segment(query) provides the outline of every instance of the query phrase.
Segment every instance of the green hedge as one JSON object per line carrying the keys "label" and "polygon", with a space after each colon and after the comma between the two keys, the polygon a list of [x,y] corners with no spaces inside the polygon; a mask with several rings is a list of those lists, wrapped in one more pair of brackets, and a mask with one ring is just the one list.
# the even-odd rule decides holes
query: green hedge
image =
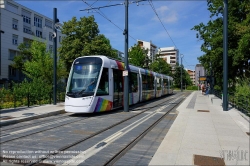
{"label": "green hedge", "polygon": [[[29,81],[25,80],[21,83],[13,83],[13,85],[11,89],[0,89],[0,109],[11,108],[25,106],[48,104],[52,102],[52,91],[53,93],[52,85],[49,85],[41,79],[35,79],[37,80]],[[59,100],[64,101],[65,93],[65,86],[60,85],[58,88],[57,92],[57,100]]]}

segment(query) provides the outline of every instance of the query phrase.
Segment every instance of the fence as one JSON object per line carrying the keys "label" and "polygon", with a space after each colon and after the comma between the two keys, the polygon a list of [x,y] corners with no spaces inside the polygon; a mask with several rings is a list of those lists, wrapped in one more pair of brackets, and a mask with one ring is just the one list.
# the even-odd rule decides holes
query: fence
{"label": "fence", "polygon": [[[28,106],[29,107],[33,105],[52,104],[53,100],[53,92],[51,92],[46,95],[34,95],[34,93],[29,93],[29,92],[26,94],[18,95],[14,93],[10,93],[0,97],[0,109],[12,108]],[[64,102],[65,98],[65,91],[57,91],[57,102]]]}
{"label": "fence", "polygon": [[[250,116],[250,98],[246,96],[233,93],[229,92],[228,95],[228,103],[233,107],[237,109],[242,112],[248,116]],[[214,95],[223,100],[222,98],[223,96],[223,92],[221,91],[214,90]]]}

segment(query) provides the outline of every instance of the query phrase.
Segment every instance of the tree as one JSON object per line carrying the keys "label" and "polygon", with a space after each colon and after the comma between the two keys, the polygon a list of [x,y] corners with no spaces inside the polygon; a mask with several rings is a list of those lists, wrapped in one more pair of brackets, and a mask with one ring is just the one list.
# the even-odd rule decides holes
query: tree
{"label": "tree", "polygon": [[128,53],[128,57],[129,63],[134,65],[140,67],[148,69],[149,67],[150,62],[151,62],[148,56],[147,57],[148,50],[147,50],[143,48],[139,45],[137,44],[136,46],[136,44],[132,47],[131,48]]}
{"label": "tree", "polygon": [[19,56],[15,56],[13,62],[12,67],[13,67],[23,72],[29,72],[27,71],[26,71],[24,67],[24,63],[27,61],[31,61],[32,57],[32,53],[31,53],[30,49],[32,42],[33,41],[31,41],[24,43],[20,43],[18,46],[18,48],[20,51],[18,55]]}
{"label": "tree", "polygon": [[159,59],[159,55],[156,55],[156,57],[155,61],[151,63],[149,67],[152,71],[163,74],[169,75],[173,74],[171,72],[171,67],[164,59],[160,58]]}
{"label": "tree", "polygon": [[[250,39],[249,41],[250,33],[250,5],[249,0],[244,0],[240,1],[236,0],[231,0],[228,4],[228,40],[228,65],[230,68],[228,71],[228,76],[229,80],[233,85],[237,81],[237,77],[241,78],[245,76],[250,76],[250,62],[249,64],[250,56]],[[203,66],[207,69],[212,68],[217,84],[222,88],[223,68],[223,10],[220,10],[223,5],[223,1],[219,0],[212,0],[208,2],[208,9],[211,13],[210,17],[211,19],[207,24],[201,23],[193,27],[192,30],[197,30],[197,39],[203,40],[203,44],[201,45],[201,49],[205,54],[199,57],[198,59]]]}
{"label": "tree", "polygon": [[184,68],[183,65],[176,65],[175,72],[173,75],[174,81],[174,86],[178,88],[182,87],[181,86],[181,68],[182,70],[182,85],[184,88],[185,84],[186,86],[191,85],[192,85],[192,82],[190,77],[188,73]]}
{"label": "tree", "polygon": [[116,51],[112,49],[109,39],[108,39],[102,34],[100,34],[96,36],[89,44],[85,45],[85,48],[82,52],[83,55],[105,55],[112,58],[118,58],[117,55]]}
{"label": "tree", "polygon": [[[29,79],[34,80],[38,78],[42,80],[49,85],[52,85],[53,79],[53,59],[50,52],[46,50],[46,44],[38,41],[33,41],[28,44],[24,43],[21,43],[18,48],[20,49],[20,55],[15,57],[12,66],[22,71]],[[65,77],[66,77],[66,72],[64,67],[60,60],[58,61],[57,70],[57,79],[59,80]]]}
{"label": "tree", "polygon": [[110,42],[104,35],[99,34],[98,24],[95,21],[94,16],[89,16],[91,17],[82,17],[78,21],[76,17],[74,17],[70,20],[68,22],[64,22],[62,26],[62,34],[63,34],[67,35],[62,39],[61,46],[59,49],[60,57],[63,61],[64,62],[68,72],[74,60],[78,57],[89,55],[104,55],[116,58],[117,56],[111,47]]}

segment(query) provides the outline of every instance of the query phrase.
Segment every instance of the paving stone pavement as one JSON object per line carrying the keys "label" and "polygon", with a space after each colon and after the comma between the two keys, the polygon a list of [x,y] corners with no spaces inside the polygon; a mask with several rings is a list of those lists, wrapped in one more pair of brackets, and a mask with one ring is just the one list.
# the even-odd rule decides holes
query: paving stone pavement
{"label": "paving stone pavement", "polygon": [[[211,101],[211,95],[202,95],[201,92],[195,91],[177,108],[178,115],[172,126],[159,147],[149,164],[150,165],[194,165],[194,155],[198,155],[222,158],[224,161],[225,165],[249,165],[249,135],[246,134],[249,132],[249,118],[241,114],[238,110],[231,108],[227,111],[223,111],[222,105],[214,105]],[[202,112],[197,111],[202,109]]]}

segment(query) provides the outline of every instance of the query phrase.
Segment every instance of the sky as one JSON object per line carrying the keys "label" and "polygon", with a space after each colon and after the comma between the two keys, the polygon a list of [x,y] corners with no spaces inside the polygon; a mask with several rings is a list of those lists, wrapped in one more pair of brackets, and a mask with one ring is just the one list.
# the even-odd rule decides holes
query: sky
{"label": "sky", "polygon": [[[202,22],[206,25],[210,18],[210,14],[207,8],[207,0],[151,0],[152,4],[147,1],[135,3],[136,0],[133,1],[129,0],[128,22],[129,38],[129,47],[130,47],[137,43],[137,40],[150,41],[158,47],[175,47],[179,49],[179,53],[184,55],[182,62],[185,68],[193,70],[195,69],[195,65],[199,63],[197,57],[203,55],[203,52],[199,49],[203,41],[199,41],[196,37],[197,32],[191,29]],[[100,33],[105,35],[110,41],[112,47],[124,53],[125,41],[123,33],[125,25],[125,9],[124,0],[52,0],[54,1],[46,0],[14,0],[18,3],[35,11],[52,19],[53,19],[53,8],[57,8],[57,16],[61,23],[69,21],[75,16],[78,20],[82,17],[87,17],[93,15],[99,27]],[[108,6],[111,5],[117,5],[115,6],[105,7],[98,10],[80,11],[83,10],[98,7]]]}

